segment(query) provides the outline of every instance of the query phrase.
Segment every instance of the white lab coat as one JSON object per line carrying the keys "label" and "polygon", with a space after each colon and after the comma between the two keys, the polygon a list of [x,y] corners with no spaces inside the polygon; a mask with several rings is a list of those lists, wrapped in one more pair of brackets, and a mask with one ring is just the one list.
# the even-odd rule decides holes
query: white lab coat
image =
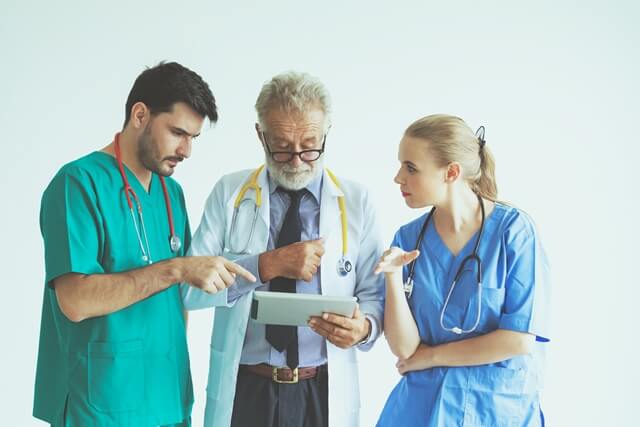
{"label": "white lab coat", "polygon": [[[381,275],[375,277],[372,272],[383,250],[374,216],[374,209],[366,191],[362,186],[339,178],[341,189],[337,187],[324,170],[320,212],[320,236],[325,238],[325,253],[321,261],[321,288],[324,295],[358,296],[361,311],[375,318],[379,327],[377,336],[381,333],[382,325],[384,284]],[[183,284],[182,292],[185,308],[191,310],[216,306],[212,339],[204,427],[226,427],[230,425],[239,363],[250,312],[252,292],[247,293],[231,304],[227,304],[227,290],[212,295]],[[207,201],[201,222],[191,244],[190,253],[194,255],[221,255],[233,260],[245,257],[224,250],[229,239],[234,203],[243,185],[254,170],[245,170],[225,176],[218,181]],[[358,426],[360,405],[357,360],[355,348],[343,350],[327,342],[329,393],[329,427]],[[270,218],[269,203],[269,183],[265,167],[258,176],[258,183],[262,189],[262,204],[252,240],[251,253],[256,254],[267,251]],[[342,252],[342,237],[338,197],[344,194],[348,218],[348,257],[354,264],[354,270],[344,278],[337,275],[336,264]],[[255,192],[250,190],[243,196],[255,199]]]}

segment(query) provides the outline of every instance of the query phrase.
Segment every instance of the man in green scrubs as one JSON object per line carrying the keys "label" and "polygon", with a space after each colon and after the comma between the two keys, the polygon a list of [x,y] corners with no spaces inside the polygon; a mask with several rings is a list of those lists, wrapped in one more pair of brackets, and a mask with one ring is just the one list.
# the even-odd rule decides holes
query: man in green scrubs
{"label": "man in green scrubs", "polygon": [[177,283],[186,283],[208,292],[215,292],[233,284],[237,274],[255,281],[249,272],[222,257],[185,257],[191,237],[182,188],[170,177],[178,163],[190,156],[192,140],[199,135],[205,118],[214,123],[217,119],[215,100],[207,84],[199,75],[177,63],[163,63],[144,71],[136,80],[127,100],[124,128],[107,147],[64,165],[50,183],[42,198],[40,224],[44,241],[46,274],[34,399],[33,415],[55,426],[189,426],[193,398],[182,304]]}

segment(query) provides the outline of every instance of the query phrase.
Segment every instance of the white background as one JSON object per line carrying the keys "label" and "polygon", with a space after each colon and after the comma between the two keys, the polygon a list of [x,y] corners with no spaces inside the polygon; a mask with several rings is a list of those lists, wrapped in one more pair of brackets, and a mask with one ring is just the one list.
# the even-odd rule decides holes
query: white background
{"label": "white background", "polygon": [[[327,164],[338,174],[363,182],[374,191],[385,240],[389,242],[396,228],[421,213],[406,208],[392,179],[397,167],[396,146],[405,127],[420,116],[438,112],[460,115],[473,127],[485,124],[488,144],[496,155],[500,197],[525,209],[535,218],[553,265],[553,327],[543,404],[550,426],[637,426],[639,368],[638,363],[638,237],[638,155],[640,8],[635,2],[487,1],[423,2],[316,2],[300,1],[232,2],[177,2],[139,1],[126,3],[81,1],[65,2],[2,0],[0,7],[0,98],[2,266],[0,381],[1,424],[15,426],[42,425],[30,418],[44,275],[38,215],[41,193],[59,166],[107,144],[123,122],[125,99],[136,76],[146,67],[164,59],[178,61],[199,72],[210,84],[220,107],[220,124],[204,132],[188,161],[180,165],[176,176],[185,189],[192,226],[198,226],[203,204],[215,181],[224,173],[258,165],[263,157],[253,130],[253,105],[262,83],[278,72],[293,69],[311,72],[325,83],[334,97],[333,127],[327,143]],[[361,354],[362,426],[372,426],[397,378],[393,359],[383,338],[371,353]],[[189,335],[195,390],[194,425],[201,425],[207,369],[211,311],[193,315]]]}

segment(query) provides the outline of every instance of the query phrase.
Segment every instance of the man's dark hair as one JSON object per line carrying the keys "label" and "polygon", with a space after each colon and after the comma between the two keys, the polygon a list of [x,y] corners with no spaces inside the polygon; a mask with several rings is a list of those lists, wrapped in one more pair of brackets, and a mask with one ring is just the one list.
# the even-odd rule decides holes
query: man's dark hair
{"label": "man's dark hair", "polygon": [[161,63],[142,72],[136,79],[127,99],[124,126],[129,122],[132,106],[138,102],[143,102],[150,110],[151,114],[156,114],[171,111],[175,103],[182,102],[186,104],[203,117],[208,117],[211,123],[215,123],[218,119],[218,115],[214,97],[207,83],[195,72],[175,62]]}

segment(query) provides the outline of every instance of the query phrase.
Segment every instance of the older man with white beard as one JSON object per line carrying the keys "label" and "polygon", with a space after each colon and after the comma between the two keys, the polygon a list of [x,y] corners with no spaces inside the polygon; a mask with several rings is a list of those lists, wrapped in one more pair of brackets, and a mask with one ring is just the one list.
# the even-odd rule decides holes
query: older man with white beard
{"label": "older man with white beard", "polygon": [[[305,73],[288,72],[274,77],[263,86],[256,103],[257,116],[256,132],[265,155],[266,165],[224,176],[215,186],[207,202],[201,223],[191,243],[191,255],[223,255],[251,271],[260,280],[253,284],[238,276],[233,285],[214,294],[209,294],[187,286],[183,287],[184,305],[190,310],[216,306],[204,426],[357,426],[360,408],[356,348],[367,351],[381,333],[383,306],[383,282],[372,270],[383,249],[377,230],[371,202],[365,189],[358,184],[338,178],[322,165],[330,122],[330,97],[321,82]],[[308,327],[263,325],[250,318],[253,290],[348,296],[357,296],[359,305],[352,317],[327,314],[310,320]]]}

